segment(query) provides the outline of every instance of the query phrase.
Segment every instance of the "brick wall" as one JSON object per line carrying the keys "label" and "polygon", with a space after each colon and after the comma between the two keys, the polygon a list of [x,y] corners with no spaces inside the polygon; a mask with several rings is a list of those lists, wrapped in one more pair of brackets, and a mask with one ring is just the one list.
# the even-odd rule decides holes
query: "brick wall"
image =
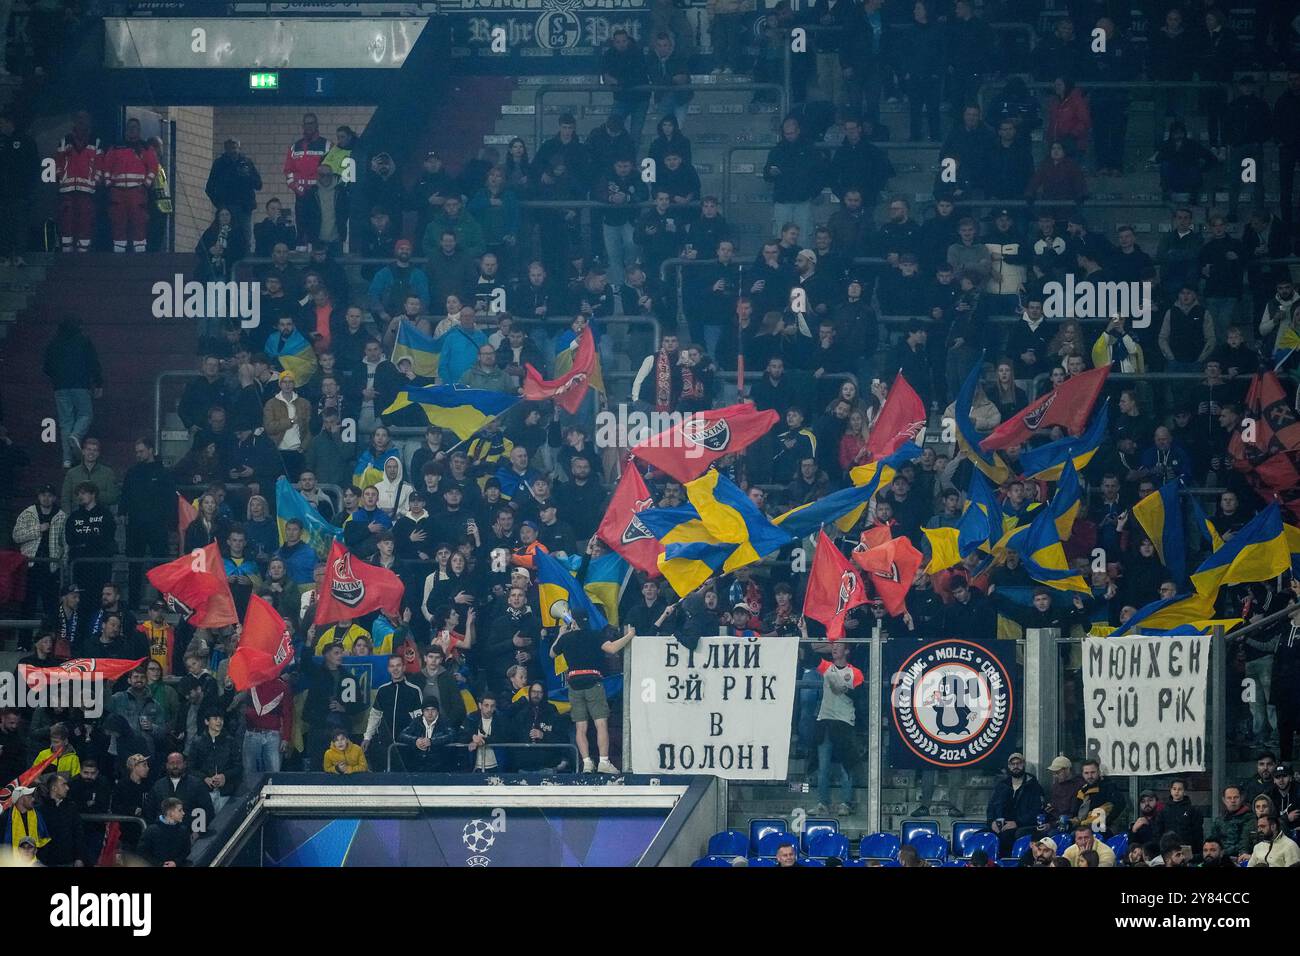
{"label": "brick wall", "polygon": [[213,131],[214,108],[209,106],[167,107],[168,118],[176,122],[176,180],[172,185],[175,209],[175,251],[188,252],[196,248],[201,234],[211,222],[213,210],[204,192],[204,187],[214,158]]}
{"label": "brick wall", "polygon": [[[218,154],[223,150],[225,139],[232,136],[241,141],[243,152],[253,160],[263,180],[263,188],[258,197],[260,206],[273,197],[279,198],[292,210],[292,197],[281,172],[285,153],[289,146],[301,136],[301,119],[305,110],[300,106],[287,107],[219,107],[215,109],[213,129],[213,148]],[[341,106],[324,106],[316,110],[322,134],[333,143],[336,130],[341,125],[351,126],[358,134],[362,134],[374,112],[375,107]],[[254,223],[262,217],[254,215]]]}

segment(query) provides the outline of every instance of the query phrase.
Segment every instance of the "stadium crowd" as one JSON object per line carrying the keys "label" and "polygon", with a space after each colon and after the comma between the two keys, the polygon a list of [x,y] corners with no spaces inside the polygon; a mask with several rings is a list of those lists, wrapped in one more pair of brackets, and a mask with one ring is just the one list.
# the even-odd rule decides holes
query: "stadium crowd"
{"label": "stadium crowd", "polygon": [[[0,716],[0,780],[54,757],[36,786],[15,788],[2,842],[50,866],[96,862],[106,834],[78,814],[111,812],[145,820],[119,837],[152,863],[182,862],[189,829],[220,811],[252,774],[286,768],[345,774],[393,769],[617,772],[619,714],[605,693],[628,639],[683,627],[680,599],[665,580],[636,572],[614,598],[596,597],[611,629],[544,624],[538,555],[560,557],[580,584],[617,543],[597,534],[623,471],[637,468],[658,508],[686,503],[684,484],[600,439],[599,423],[622,401],[643,412],[694,413],[742,401],[777,415],[770,432],[715,465],[771,517],[852,485],[887,399],[910,387],[930,422],[923,451],[899,467],[854,527],[833,537],[844,555],[881,527],[931,557],[929,530],[957,527],[982,456],[949,427],[962,414],[982,438],[1055,389],[1109,368],[1095,405],[1109,410],[1105,438],[1080,471],[1084,502],[1062,549],[1090,591],[1066,597],[1032,577],[1015,549],[917,573],[898,615],[879,596],[844,615],[845,635],[920,641],[957,632],[980,641],[1017,640],[1029,626],[1107,632],[1153,602],[1185,592],[1187,563],[1210,553],[1192,537],[1174,563],[1131,510],[1171,481],[1207,490],[1208,519],[1227,542],[1272,500],[1232,441],[1262,412],[1256,381],[1275,373],[1267,418],[1295,463],[1300,297],[1284,259],[1294,251],[1293,171],[1300,158],[1300,88],[1294,24],[1261,11],[1255,47],[1239,48],[1217,6],[1173,7],[1136,56],[1116,4],[1077,2],[1021,67],[1054,87],[1045,107],[1013,76],[980,109],[980,82],[1015,71],[967,0],[940,16],[926,4],[819,2],[799,21],[782,1],[768,23],[817,25],[811,50],[794,58],[795,104],[762,168],[774,208],[770,237],[748,249],[691,164],[689,63],[668,31],[641,46],[616,30],[600,64],[616,108],[584,141],[569,114],[531,156],[523,139],[464,158],[457,172],[435,151],[411,177],[347,126],[328,139],[310,113],[281,170],[295,208],[270,198],[255,225],[263,176],[231,140],[206,186],[217,212],[196,253],[196,277],[259,280],[261,327],[204,321],[195,376],[175,407],[191,447],[169,467],[146,435],[134,444],[134,461],[105,461],[94,429],[94,398],[105,382],[92,342],[68,316],[45,356],[57,403],[66,475],[22,505],[12,535],[28,562],[27,613],[44,621],[21,664],[48,668],[73,657],[145,662],[122,678],[103,719],[47,707]],[[1290,617],[1232,643],[1231,687],[1249,675],[1264,691],[1248,704],[1229,693],[1232,741],[1261,754],[1257,779],[1227,790],[1207,829],[1178,779],[1128,812],[1095,763],[1053,762],[1050,788],[1012,762],[988,809],[1004,857],[1026,835],[1032,865],[1116,865],[1106,839],[1127,833],[1126,865],[1298,860],[1291,765],[1300,710],[1300,625]],[[1127,92],[1088,84],[1139,78],[1236,82],[1233,94],[1167,99],[1154,154],[1171,218],[1151,256],[1128,225],[1107,236],[1089,226],[1089,184],[1125,170]],[[237,692],[229,670],[241,629],[195,627],[143,582],[144,567],[216,544],[240,619],[256,594],[291,628],[295,660],[279,677]],[[124,145],[101,151],[82,117],[59,151],[63,251],[90,248],[95,189],[109,188],[115,252],[143,251],[157,158],[129,125]],[[642,342],[623,328],[628,317],[654,318],[662,329],[624,392],[593,376],[576,412],[524,398],[464,437],[410,394],[439,384],[523,397],[531,364],[543,378],[563,376],[589,333],[604,363]],[[802,644],[799,668],[816,691],[797,706],[796,743],[818,759],[820,810],[829,809],[829,764],[855,767],[862,689],[838,672],[865,655],[851,642]],[[801,613],[806,575],[780,556],[707,583],[700,593],[704,632],[785,637],[826,633]],[[394,572],[405,586],[399,612],[314,623],[327,573],[325,525],[356,561]],[[925,216],[892,190],[879,104],[906,96],[913,139],[938,142],[933,209]],[[999,449],[998,524],[1015,530],[1050,501],[1056,481],[1022,474],[1021,457],[1068,434],[1058,425]],[[1246,222],[1214,204],[1214,174],[1277,142],[1282,206],[1267,208],[1261,181]],[[1055,286],[1147,284],[1151,314],[1044,315]],[[1223,587],[1211,617],[1253,621],[1298,604],[1296,578]],[[769,48],[751,65],[735,38],[745,1],[711,3],[717,72],[773,74]],[[1268,104],[1246,64],[1266,70],[1290,63],[1286,90]],[[588,223],[559,202],[598,201]],[[952,109],[951,131],[941,140],[941,90]],[[649,149],[639,150],[646,115],[658,116]],[[1050,833],[1082,826],[1064,853]],[[1035,163],[1029,139],[1042,127],[1046,155]],[[976,366],[986,371],[972,397],[961,388]],[[670,259],[702,262],[675,274],[660,271]],[[819,225],[823,190],[838,204]],[[520,208],[521,199],[557,200],[551,208]]]}

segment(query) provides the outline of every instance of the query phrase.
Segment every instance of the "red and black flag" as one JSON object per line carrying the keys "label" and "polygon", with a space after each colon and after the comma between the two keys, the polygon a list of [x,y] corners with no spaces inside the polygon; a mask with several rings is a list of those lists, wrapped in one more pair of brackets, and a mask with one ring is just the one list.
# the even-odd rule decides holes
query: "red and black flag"
{"label": "red and black flag", "polygon": [[606,513],[597,530],[597,536],[634,567],[652,577],[661,575],[656,562],[662,547],[658,540],[637,517],[638,513],[652,506],[653,500],[637,467],[630,460],[626,465],[615,492],[607,506]]}
{"label": "red and black flag", "polygon": [[819,531],[814,559],[810,572],[804,604],[804,615],[825,624],[828,640],[838,640],[844,636],[844,619],[849,610],[868,601],[864,585],[850,562],[839,551],[823,531]]}
{"label": "red and black flag", "polygon": [[1283,508],[1300,519],[1300,420],[1288,401],[1284,388],[1275,373],[1269,371],[1257,375],[1253,378],[1245,400],[1242,425],[1229,441],[1228,449],[1236,467],[1261,497],[1270,502],[1276,495]]}
{"label": "red and black flag", "polygon": [[382,610],[391,622],[400,622],[400,608],[404,587],[400,579],[392,572],[356,559],[336,540],[331,546],[313,623],[319,627],[346,619],[351,620],[375,610]]}

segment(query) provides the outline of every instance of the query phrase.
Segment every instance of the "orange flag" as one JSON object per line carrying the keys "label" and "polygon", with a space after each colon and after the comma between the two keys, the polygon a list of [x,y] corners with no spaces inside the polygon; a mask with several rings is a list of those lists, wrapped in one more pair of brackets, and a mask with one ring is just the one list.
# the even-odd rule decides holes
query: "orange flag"
{"label": "orange flag", "polygon": [[242,691],[276,678],[293,659],[292,635],[288,625],[269,602],[254,594],[250,598],[238,645],[230,661],[228,671],[237,691]]}
{"label": "orange flag", "polygon": [[863,534],[863,541],[853,552],[853,560],[868,573],[868,577],[891,616],[898,616],[905,612],[905,599],[924,560],[922,555],[907,538],[888,538],[882,541],[888,534],[888,528],[873,528]]}
{"label": "orange flag", "polygon": [[238,623],[238,617],[225,573],[224,562],[216,542],[211,542],[206,547],[181,556],[173,561],[147,571],[148,581],[168,598],[169,603],[195,627],[219,627]]}
{"label": "orange flag", "polygon": [[867,601],[865,588],[853,566],[839,551],[824,531],[819,531],[818,541],[805,595],[804,611],[807,616],[824,623],[828,640],[838,640],[844,636],[844,619],[849,610]]}

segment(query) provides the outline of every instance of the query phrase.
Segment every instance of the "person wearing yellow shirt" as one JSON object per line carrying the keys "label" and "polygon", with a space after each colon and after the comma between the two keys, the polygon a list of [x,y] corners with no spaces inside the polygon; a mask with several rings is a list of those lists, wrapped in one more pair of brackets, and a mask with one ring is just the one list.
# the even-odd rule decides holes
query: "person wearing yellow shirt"
{"label": "person wearing yellow shirt", "polygon": [[333,735],[330,746],[325,752],[323,759],[323,770],[328,773],[348,774],[365,772],[369,770],[364,750],[357,744],[351,741],[348,735],[340,730]]}
{"label": "person wearing yellow shirt", "polygon": [[72,778],[79,776],[81,771],[80,760],[75,750],[69,743],[67,727],[60,722],[50,726],[50,746],[41,751],[34,760],[32,766],[36,766],[54,754],[60,754],[50,766],[50,770],[65,774]]}
{"label": "person wearing yellow shirt", "polygon": [[1072,866],[1076,865],[1076,861],[1080,854],[1089,850],[1096,852],[1098,859],[1098,865],[1103,868],[1113,867],[1117,864],[1114,851],[1104,843],[1097,839],[1091,827],[1086,824],[1075,828],[1074,843],[1064,851],[1063,856]]}
{"label": "person wearing yellow shirt", "polygon": [[314,652],[318,656],[322,655],[327,647],[336,642],[341,643],[344,648],[351,649],[356,640],[361,636],[371,642],[370,632],[348,619],[343,619],[325,629],[319,636],[316,642]]}

